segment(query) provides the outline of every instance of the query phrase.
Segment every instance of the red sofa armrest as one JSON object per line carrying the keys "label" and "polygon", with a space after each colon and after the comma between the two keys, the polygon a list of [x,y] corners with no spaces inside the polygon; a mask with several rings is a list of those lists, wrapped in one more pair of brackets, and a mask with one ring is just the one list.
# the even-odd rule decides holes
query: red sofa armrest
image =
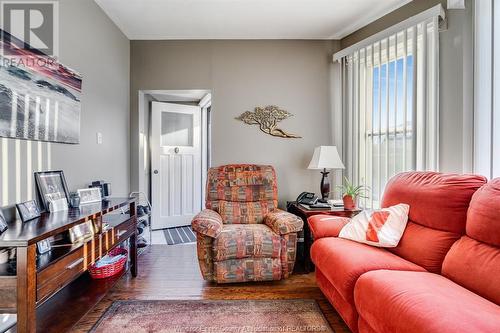
{"label": "red sofa armrest", "polygon": [[338,237],[340,231],[350,220],[350,218],[327,215],[315,215],[308,218],[308,223],[313,236],[315,240],[322,238],[329,237]]}

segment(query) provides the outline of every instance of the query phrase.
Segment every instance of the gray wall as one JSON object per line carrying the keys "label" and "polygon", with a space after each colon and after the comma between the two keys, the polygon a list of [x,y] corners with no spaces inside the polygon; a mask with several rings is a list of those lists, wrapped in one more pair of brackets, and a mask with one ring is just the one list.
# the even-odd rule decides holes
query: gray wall
{"label": "gray wall", "polygon": [[[274,165],[278,174],[280,202],[293,199],[303,190],[319,192],[320,173],[306,169],[315,146],[329,144],[331,140],[330,107],[330,77],[331,55],[338,45],[336,41],[288,41],[280,40],[252,41],[229,41],[131,41],[131,154],[132,166],[138,161],[137,150],[138,96],[140,90],[210,89],[212,93],[212,166],[230,163],[261,163]],[[302,135],[303,139],[287,139],[272,137],[263,133],[255,126],[246,125],[234,119],[244,111],[274,103],[295,115],[280,124],[285,130]],[[131,183],[138,174],[131,172]]]}
{"label": "gray wall", "polygon": [[473,33],[474,29],[473,16],[473,1],[466,0],[466,10],[447,10],[448,28],[440,34],[440,132],[440,165],[441,171],[472,173],[473,169],[473,133],[474,83],[474,44]]}
{"label": "gray wall", "polygon": [[[472,172],[473,116],[473,52],[474,48],[473,35],[473,0],[466,0],[466,10],[446,10],[448,26],[439,34],[440,44],[440,69],[439,73],[440,91],[440,171],[447,172]],[[446,9],[446,0],[415,0],[362,28],[341,40],[341,44],[344,48],[387,28],[439,3]]]}
{"label": "gray wall", "polygon": [[[111,181],[114,195],[127,195],[129,190],[129,92],[130,42],[93,1],[87,0],[61,0],[59,6],[60,16],[60,62],[83,74],[83,88],[81,118],[81,135],[80,144],[76,145],[22,141],[4,138],[0,139],[1,175],[0,205],[8,205],[31,198],[34,192],[33,171],[63,169],[65,174],[70,190],[85,187],[91,180],[100,179]],[[103,132],[103,145],[96,145],[96,132]]]}

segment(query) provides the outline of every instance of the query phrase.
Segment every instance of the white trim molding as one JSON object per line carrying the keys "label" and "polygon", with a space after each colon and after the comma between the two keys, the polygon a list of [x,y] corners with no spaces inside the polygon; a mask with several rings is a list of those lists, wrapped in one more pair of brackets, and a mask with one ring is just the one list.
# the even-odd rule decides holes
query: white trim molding
{"label": "white trim molding", "polygon": [[500,5],[493,0],[475,1],[475,37],[474,56],[475,60],[474,71],[474,172],[492,178],[500,176],[500,100],[500,61],[496,61],[500,58]]}
{"label": "white trim molding", "polygon": [[361,41],[339,51],[333,54],[333,61],[339,61],[346,56],[358,50],[366,47],[395,34],[405,29],[409,28],[429,19],[436,17],[440,18],[442,20],[446,20],[446,13],[442,5],[439,4],[394,25],[371,36]]}

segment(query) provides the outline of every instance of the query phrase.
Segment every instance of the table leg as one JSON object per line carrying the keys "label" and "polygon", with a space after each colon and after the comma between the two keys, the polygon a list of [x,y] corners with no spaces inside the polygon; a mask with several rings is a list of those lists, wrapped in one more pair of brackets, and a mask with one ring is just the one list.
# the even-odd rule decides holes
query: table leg
{"label": "table leg", "polygon": [[130,248],[131,268],[131,272],[133,277],[136,277],[138,272],[137,263],[137,231],[136,231],[131,235],[130,240]]}
{"label": "table leg", "polygon": [[17,327],[17,332],[24,333],[36,332],[36,245],[31,245],[27,247],[18,247],[17,250]]}
{"label": "table leg", "polygon": [[312,239],[310,229],[307,223],[307,219],[304,219],[304,269],[305,273],[309,273],[313,270],[312,266],[313,266],[312,262],[310,258],[310,250],[312,243]]}
{"label": "table leg", "polygon": [[131,272],[133,277],[136,277],[138,272],[137,261],[137,209],[137,205],[135,201],[130,204],[130,216],[134,218],[134,233],[130,236],[129,240],[130,244],[130,248],[131,268]]}

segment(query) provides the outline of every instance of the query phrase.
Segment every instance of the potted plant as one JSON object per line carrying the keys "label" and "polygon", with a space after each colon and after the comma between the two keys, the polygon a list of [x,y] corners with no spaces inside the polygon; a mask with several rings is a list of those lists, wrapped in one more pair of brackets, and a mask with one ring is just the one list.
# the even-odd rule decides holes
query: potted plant
{"label": "potted plant", "polygon": [[358,197],[367,198],[364,194],[367,189],[366,186],[362,185],[355,186],[344,176],[344,184],[337,187],[342,191],[342,196],[345,209],[356,209],[356,201]]}

